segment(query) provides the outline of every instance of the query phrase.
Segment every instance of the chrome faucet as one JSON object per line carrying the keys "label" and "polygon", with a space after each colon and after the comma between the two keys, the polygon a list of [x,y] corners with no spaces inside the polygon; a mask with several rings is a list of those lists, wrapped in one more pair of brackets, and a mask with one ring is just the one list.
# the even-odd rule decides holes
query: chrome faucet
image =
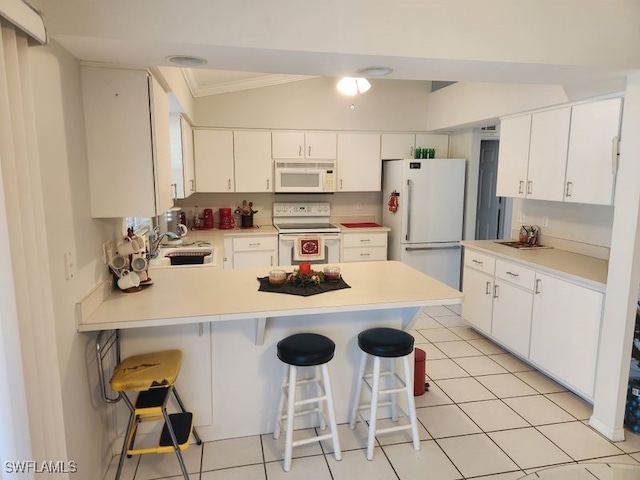
{"label": "chrome faucet", "polygon": [[178,235],[172,232],[168,231],[161,234],[159,232],[159,227],[155,227],[150,234],[149,239],[149,249],[148,258],[153,259],[157,257],[160,244],[162,240],[165,236],[172,240],[176,240],[180,238]]}

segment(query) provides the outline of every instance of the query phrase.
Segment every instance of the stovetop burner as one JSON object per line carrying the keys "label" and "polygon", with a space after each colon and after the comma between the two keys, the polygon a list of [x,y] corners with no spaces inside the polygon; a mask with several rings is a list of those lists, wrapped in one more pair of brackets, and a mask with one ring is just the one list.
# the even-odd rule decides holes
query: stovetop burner
{"label": "stovetop burner", "polygon": [[316,223],[273,223],[279,233],[336,233],[340,232],[340,228],[328,222],[320,222]]}

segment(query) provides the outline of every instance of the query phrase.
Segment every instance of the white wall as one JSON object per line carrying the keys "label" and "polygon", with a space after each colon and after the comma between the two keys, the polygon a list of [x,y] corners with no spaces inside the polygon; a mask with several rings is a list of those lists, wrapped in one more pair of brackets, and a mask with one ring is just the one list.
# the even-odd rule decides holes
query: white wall
{"label": "white wall", "polygon": [[[195,126],[288,129],[366,130],[381,131],[426,131],[426,111],[431,82],[398,81],[379,79],[371,79],[372,87],[367,93],[353,97],[344,96],[336,90],[337,78],[315,78],[291,83],[199,98],[195,99]],[[353,103],[354,110],[349,109]]]}
{"label": "white wall", "polygon": [[[158,67],[152,70],[154,75],[162,85],[165,90],[172,93],[181,106],[180,112],[193,124],[194,114],[194,101],[193,97],[180,68],[162,67]],[[178,113],[178,112],[172,109],[172,113]]]}
{"label": "white wall", "polygon": [[452,158],[463,158],[467,159],[465,194],[465,209],[463,235],[463,239],[475,239],[476,208],[477,200],[480,147],[481,137],[478,129],[468,129],[466,130],[454,132],[450,137],[450,149],[449,156]]}
{"label": "white wall", "polygon": [[[94,335],[76,333],[75,303],[96,285],[107,278],[107,268],[101,262],[102,243],[120,234],[120,222],[113,220],[93,220],[90,215],[87,165],[79,63],[53,41],[48,47],[34,47],[29,51],[32,65],[34,97],[46,224],[42,226],[42,247],[48,248],[56,328],[56,338],[59,360],[59,368],[62,387],[68,459],[77,461],[83,478],[92,479],[102,478],[106,460],[111,454],[105,415],[106,407],[100,401],[96,385],[97,374],[93,343]],[[68,250],[75,252],[78,272],[72,280],[65,280],[64,254]]]}

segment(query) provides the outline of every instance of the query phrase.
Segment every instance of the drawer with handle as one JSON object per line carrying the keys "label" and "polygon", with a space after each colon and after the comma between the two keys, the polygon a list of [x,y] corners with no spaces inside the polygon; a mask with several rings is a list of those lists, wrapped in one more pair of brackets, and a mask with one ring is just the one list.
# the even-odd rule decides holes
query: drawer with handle
{"label": "drawer with handle", "polygon": [[496,261],[493,257],[465,248],[464,257],[464,265],[484,272],[493,275]]}
{"label": "drawer with handle", "polygon": [[270,250],[277,250],[277,236],[258,236],[260,237],[234,238],[233,241],[233,248],[234,252],[243,251]]}
{"label": "drawer with handle", "polygon": [[382,247],[387,245],[387,232],[382,233],[371,233],[343,234],[343,247],[347,248],[354,247]]}
{"label": "drawer with handle", "polygon": [[372,261],[383,261],[387,259],[387,249],[385,245],[381,247],[351,248],[345,248],[343,251],[343,262]]}
{"label": "drawer with handle", "polygon": [[522,266],[501,260],[497,260],[496,263],[495,274],[496,278],[518,285],[529,290],[533,290],[535,278],[535,271]]}

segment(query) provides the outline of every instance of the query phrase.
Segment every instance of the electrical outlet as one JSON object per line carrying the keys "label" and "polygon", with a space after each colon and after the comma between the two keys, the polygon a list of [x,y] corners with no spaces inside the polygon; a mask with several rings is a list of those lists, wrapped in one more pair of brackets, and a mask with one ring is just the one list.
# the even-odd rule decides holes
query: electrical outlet
{"label": "electrical outlet", "polygon": [[549,223],[549,219],[548,215],[544,215],[542,218],[542,227],[548,227]]}
{"label": "electrical outlet", "polygon": [[108,241],[103,244],[103,254],[102,259],[103,263],[108,265],[115,254],[115,246],[113,241],[111,240],[112,241]]}
{"label": "electrical outlet", "polygon": [[526,214],[523,212],[519,212],[518,215],[518,222],[524,223],[525,221],[526,223]]}
{"label": "electrical outlet", "polygon": [[75,256],[72,251],[68,251],[64,253],[64,258],[65,277],[68,281],[75,276],[77,269]]}

